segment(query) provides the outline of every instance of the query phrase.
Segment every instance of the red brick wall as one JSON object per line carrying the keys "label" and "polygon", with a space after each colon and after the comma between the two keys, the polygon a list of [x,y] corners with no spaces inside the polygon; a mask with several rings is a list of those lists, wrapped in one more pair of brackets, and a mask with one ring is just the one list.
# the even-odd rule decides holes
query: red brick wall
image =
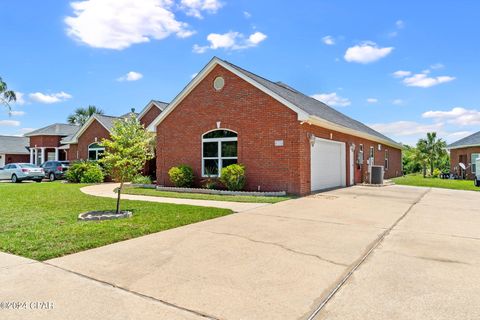
{"label": "red brick wall", "polygon": [[109,133],[97,120],[94,120],[86,130],[82,134],[78,139],[78,144],[74,145],[70,145],[70,148],[68,152],[68,157],[70,161],[79,160],[84,160],[88,159],[88,146],[96,141],[101,142],[102,139],[111,137]]}
{"label": "red brick wall", "polygon": [[30,147],[36,147],[34,146],[41,147],[59,147],[60,145],[60,140],[64,137],[60,136],[33,136],[31,137],[30,138]]}
{"label": "red brick wall", "polygon": [[[450,156],[451,172],[456,172],[454,173],[460,174],[460,171],[458,165],[460,161],[460,156],[463,155],[466,159],[466,163],[464,163],[467,167],[470,162],[471,164],[471,154],[474,153],[480,153],[480,146],[475,146],[477,147],[472,147],[455,149],[451,149],[450,152]],[[471,171],[471,167],[466,170],[466,177],[469,179],[473,179],[474,175]]]}
{"label": "red brick wall", "polygon": [[30,155],[25,155],[9,154],[5,154],[5,164],[14,163],[29,163],[30,161]]}
{"label": "red brick wall", "polygon": [[[202,136],[205,132],[216,129],[216,123],[221,122],[220,127],[238,132],[238,162],[245,164],[247,172],[247,190],[284,190],[291,193],[304,194],[310,192],[310,146],[306,132],[314,132],[317,137],[329,137],[331,131],[310,125],[300,125],[296,113],[263,92],[218,65],[164,120],[157,128],[157,183],[163,185],[171,185],[167,173],[172,166],[187,164],[193,167],[198,182],[201,177],[201,146]],[[386,175],[389,177],[400,174],[401,158],[401,150],[390,148],[390,168]],[[371,142],[334,132],[334,140],[343,141],[355,143],[358,151],[358,143],[364,143],[366,153]],[[219,93],[213,89],[213,81],[218,75],[225,78],[225,87]],[[384,146],[381,153],[376,151],[376,163],[383,164]],[[278,148],[274,144],[275,140],[284,140],[284,146]],[[356,180],[361,181],[361,173],[358,171]],[[347,149],[347,165],[349,154]]]}
{"label": "red brick wall", "polygon": [[140,120],[140,121],[144,126],[146,129],[153,121],[161,112],[161,110],[156,106],[152,106],[148,111]]}

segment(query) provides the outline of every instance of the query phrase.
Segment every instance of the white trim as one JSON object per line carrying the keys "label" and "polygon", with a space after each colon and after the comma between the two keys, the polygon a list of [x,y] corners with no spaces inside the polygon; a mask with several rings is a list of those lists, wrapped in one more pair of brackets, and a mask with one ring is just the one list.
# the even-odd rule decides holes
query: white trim
{"label": "white trim", "polygon": [[[88,145],[87,152],[87,156],[88,160],[94,161],[98,161],[99,159],[99,151],[103,151],[102,154],[105,152],[105,147],[100,147],[100,146],[98,142],[93,142]],[[90,159],[90,151],[95,151],[96,157],[95,156],[96,160]],[[94,148],[90,148],[90,146],[95,145],[93,144],[99,145],[99,147]]]}
{"label": "white trim", "polygon": [[[225,128],[219,128],[217,129],[213,129],[206,132],[202,134],[201,139],[201,175],[203,178],[210,177],[219,177],[221,174],[221,170],[223,167],[223,160],[238,160],[238,133],[236,131]],[[224,142],[231,142],[233,141],[237,142],[237,157],[223,157],[221,153],[222,152],[221,143]],[[217,142],[217,157],[204,157],[203,146],[205,142]],[[214,174],[206,175],[205,172],[204,160],[218,160],[218,173]],[[235,133],[237,137],[217,138],[204,138],[205,135],[209,133],[215,131],[227,131]]]}
{"label": "white trim", "polygon": [[96,120],[110,133],[111,133],[110,129],[101,122],[96,116],[94,113],[80,129],[72,138],[72,140],[63,142],[63,144],[74,144],[78,143],[78,139],[86,130],[93,122],[95,120]]}
{"label": "white trim", "polygon": [[156,132],[156,128],[180,103],[213,69],[215,66],[219,65],[231,72],[240,78],[244,80],[272,97],[291,109],[296,112],[300,121],[307,120],[308,114],[304,111],[267,88],[239,71],[216,57],[213,57],[210,61],[184,89],[177,95],[163,112],[151,123],[147,129],[152,132]]}
{"label": "white trim", "polygon": [[323,128],[334,130],[339,132],[344,133],[358,137],[364,138],[375,142],[379,142],[394,148],[403,149],[403,145],[386,140],[369,134],[352,129],[336,124],[324,119],[320,118],[316,116],[311,116],[307,122],[308,123],[319,126]]}
{"label": "white trim", "polygon": [[464,145],[453,147],[449,147],[445,148],[448,150],[457,149],[467,148],[474,147],[480,147],[480,144],[474,144],[472,145]]}

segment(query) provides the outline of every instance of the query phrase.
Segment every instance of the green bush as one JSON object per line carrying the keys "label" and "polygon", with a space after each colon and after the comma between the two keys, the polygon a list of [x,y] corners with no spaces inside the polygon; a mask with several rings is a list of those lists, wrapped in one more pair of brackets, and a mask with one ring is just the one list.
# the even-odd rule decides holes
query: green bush
{"label": "green bush", "polygon": [[96,183],[103,182],[104,178],[103,172],[101,168],[97,163],[89,161],[79,161],[72,164],[66,174],[67,181],[74,183]]}
{"label": "green bush", "polygon": [[178,165],[180,166],[170,168],[168,172],[169,177],[171,182],[177,187],[188,187],[192,186],[194,179],[193,169],[190,166],[186,165]]}
{"label": "green bush", "polygon": [[241,164],[233,164],[226,167],[222,168],[221,173],[220,180],[225,186],[229,190],[234,191],[238,191],[243,189],[245,185],[246,181],[245,170],[245,166]]}
{"label": "green bush", "polygon": [[132,183],[135,184],[152,184],[152,180],[149,176],[145,176],[139,175],[132,179]]}
{"label": "green bush", "polygon": [[436,178],[440,177],[440,176],[442,172],[439,168],[435,168],[433,171],[433,172],[432,176]]}

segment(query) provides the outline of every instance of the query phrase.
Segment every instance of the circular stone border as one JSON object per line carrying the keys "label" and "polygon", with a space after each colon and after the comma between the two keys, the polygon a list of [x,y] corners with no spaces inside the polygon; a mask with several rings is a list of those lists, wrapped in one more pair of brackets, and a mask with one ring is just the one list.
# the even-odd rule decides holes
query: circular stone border
{"label": "circular stone border", "polygon": [[91,211],[89,212],[85,212],[78,215],[78,220],[81,221],[89,221],[110,220],[128,218],[132,216],[134,214],[130,211],[122,211],[118,214],[114,211]]}

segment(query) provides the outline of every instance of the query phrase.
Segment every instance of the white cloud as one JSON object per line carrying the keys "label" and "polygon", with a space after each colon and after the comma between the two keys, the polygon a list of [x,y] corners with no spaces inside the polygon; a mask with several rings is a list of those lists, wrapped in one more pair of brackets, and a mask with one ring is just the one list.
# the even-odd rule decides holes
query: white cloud
{"label": "white cloud", "polygon": [[12,116],[21,116],[25,115],[25,112],[23,111],[12,111],[8,113]]}
{"label": "white cloud", "polygon": [[457,131],[459,132],[455,132],[449,133],[447,134],[444,139],[449,142],[452,142],[461,139],[470,135],[474,133],[473,131]]}
{"label": "white cloud", "polygon": [[385,57],[393,51],[394,47],[382,47],[384,48],[378,47],[376,43],[370,42],[364,42],[364,43],[348,48],[345,53],[344,58],[347,62],[353,62],[365,64],[373,62]]}
{"label": "white cloud", "polygon": [[193,47],[193,51],[196,53],[203,53],[210,49],[213,50],[219,49],[234,50],[239,50],[254,47],[265,40],[267,37],[266,35],[258,31],[251,34],[247,39],[242,33],[236,32],[231,31],[224,34],[211,33],[207,36],[207,40],[211,43],[208,45],[202,46],[195,44]]}
{"label": "white cloud", "polygon": [[9,127],[16,126],[20,126],[20,122],[15,120],[0,120],[0,126],[5,126]]}
{"label": "white cloud", "polygon": [[395,24],[398,29],[403,29],[405,26],[405,24],[403,20],[397,20]]}
{"label": "white cloud", "polygon": [[311,96],[311,97],[324,103],[330,106],[336,106],[343,107],[347,106],[351,104],[351,102],[348,98],[344,98],[338,95],[337,95],[336,91],[331,93],[327,93],[315,94]]}
{"label": "white cloud", "polygon": [[334,45],[336,44],[335,40],[332,36],[328,35],[322,38],[322,42],[327,45]]}
{"label": "white cloud", "polygon": [[26,127],[28,128],[22,128],[18,130],[19,136],[23,136],[25,134],[33,131],[37,129],[35,128],[30,128]]}
{"label": "white cloud", "polygon": [[247,19],[251,18],[252,14],[250,12],[246,11],[244,11],[243,14],[246,19]]}
{"label": "white cloud", "polygon": [[441,69],[443,69],[445,66],[444,65],[440,63],[437,63],[430,66],[430,68],[434,70]]}
{"label": "white cloud", "polygon": [[140,80],[143,76],[141,73],[133,71],[130,71],[125,75],[121,77],[117,78],[117,81],[135,81]]}
{"label": "white cloud", "polygon": [[49,104],[61,102],[69,99],[73,97],[69,94],[62,91],[62,92],[51,94],[46,94],[38,92],[29,94],[29,98],[33,101],[40,103]]}
{"label": "white cloud", "polygon": [[443,127],[443,123],[427,124],[422,124],[417,122],[411,121],[395,121],[397,122],[371,124],[370,127],[386,135],[391,135],[397,137],[417,135],[422,135],[428,132],[437,131],[441,130]]}
{"label": "white cloud", "polygon": [[187,15],[196,17],[197,18],[203,18],[201,12],[203,11],[214,14],[224,5],[220,1],[216,0],[181,0],[180,7],[182,9],[186,12]]}
{"label": "white cloud", "polygon": [[401,99],[396,99],[392,101],[392,104],[397,105],[401,105],[405,102]]}
{"label": "white cloud", "polygon": [[480,110],[461,108],[463,107],[455,107],[448,111],[428,111],[423,113],[422,116],[424,118],[429,118],[434,120],[440,122],[446,121],[448,123],[457,125],[462,126],[476,126],[480,125]]}
{"label": "white cloud", "polygon": [[449,76],[444,76],[430,77],[429,78],[428,73],[422,72],[424,73],[414,74],[413,76],[407,77],[403,79],[403,83],[407,86],[427,88],[430,87],[443,83],[449,82],[455,80],[455,77]]}
{"label": "white cloud", "polygon": [[[185,22],[178,21],[173,13],[174,5],[173,0],[86,0],[71,2],[74,14],[64,19],[67,26],[67,34],[74,39],[92,47],[122,50],[134,44],[148,42],[152,39],[160,40],[174,34],[182,38],[190,36],[194,33]],[[193,10],[194,3],[201,3],[200,10],[213,11],[214,1],[191,1],[191,7],[185,7]]]}
{"label": "white cloud", "polygon": [[14,104],[19,105],[24,105],[26,102],[24,98],[24,94],[21,92],[16,91],[15,93],[16,97],[16,100]]}
{"label": "white cloud", "polygon": [[399,71],[394,72],[392,75],[396,78],[401,78],[409,76],[413,73],[410,71],[399,70]]}
{"label": "white cloud", "polygon": [[369,103],[373,103],[371,104],[376,103],[378,102],[378,99],[376,98],[368,98],[365,100]]}

